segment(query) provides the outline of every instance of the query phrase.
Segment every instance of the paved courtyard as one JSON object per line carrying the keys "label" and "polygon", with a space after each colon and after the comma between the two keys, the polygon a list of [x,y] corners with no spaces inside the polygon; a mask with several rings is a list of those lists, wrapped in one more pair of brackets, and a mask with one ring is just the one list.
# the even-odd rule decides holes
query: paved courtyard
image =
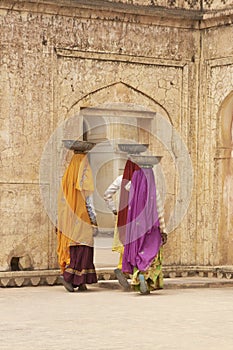
{"label": "paved courtyard", "polygon": [[0,350],[53,350],[73,350],[84,349],[109,350],[113,349],[178,350],[233,350],[233,287],[215,288],[192,288],[186,289],[168,288],[158,292],[154,292],[148,296],[142,296],[133,292],[127,293],[119,289],[102,288],[97,285],[90,287],[88,292],[67,293],[62,286],[44,287],[7,288],[0,288],[0,308],[1,312],[0,331]]}

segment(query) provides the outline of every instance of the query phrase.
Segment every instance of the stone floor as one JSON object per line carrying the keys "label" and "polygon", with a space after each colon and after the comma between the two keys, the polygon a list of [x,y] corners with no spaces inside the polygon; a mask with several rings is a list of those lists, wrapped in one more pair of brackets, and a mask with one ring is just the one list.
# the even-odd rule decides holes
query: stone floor
{"label": "stone floor", "polygon": [[131,349],[156,350],[233,350],[233,287],[224,287],[220,284],[214,288],[200,288],[206,286],[207,278],[165,279],[165,289],[151,293],[149,296],[143,296],[133,292],[124,292],[119,288],[113,289],[111,284],[103,288],[101,284],[90,286],[87,292],[79,292],[69,293],[61,286],[47,286],[12,288],[0,288],[0,308],[1,312],[0,327],[0,350],[76,350],[80,349],[111,350]]}
{"label": "stone floor", "polygon": [[[134,292],[123,292],[117,281],[112,280],[100,281],[97,285],[89,286],[87,292],[68,293],[61,285],[12,288],[0,288],[0,350],[77,350],[81,349],[90,350],[132,350],[138,349],[150,350],[233,350],[233,278],[212,278],[196,276],[197,277],[165,278],[165,289],[154,292],[146,297]],[[118,260],[118,254],[111,252],[110,240],[100,238],[95,253],[95,262],[98,269],[108,266],[114,269]]]}

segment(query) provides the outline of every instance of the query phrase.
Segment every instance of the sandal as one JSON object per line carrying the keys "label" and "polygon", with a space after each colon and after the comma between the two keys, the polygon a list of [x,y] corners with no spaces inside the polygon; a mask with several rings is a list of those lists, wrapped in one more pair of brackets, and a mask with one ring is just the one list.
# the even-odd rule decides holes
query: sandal
{"label": "sandal", "polygon": [[140,293],[144,295],[146,295],[150,293],[149,289],[148,288],[147,283],[143,274],[139,274],[140,288]]}
{"label": "sandal", "polygon": [[66,281],[65,281],[63,276],[60,276],[60,279],[62,283],[66,290],[70,292],[74,292],[74,289],[72,284]]}
{"label": "sandal", "polygon": [[87,291],[87,286],[85,284],[81,284],[80,286],[79,284],[78,291]]}
{"label": "sandal", "polygon": [[118,278],[119,283],[124,289],[125,290],[127,291],[131,289],[130,285],[127,280],[126,276],[124,274],[121,270],[117,268],[117,269],[114,270],[114,272],[116,276],[117,280]]}

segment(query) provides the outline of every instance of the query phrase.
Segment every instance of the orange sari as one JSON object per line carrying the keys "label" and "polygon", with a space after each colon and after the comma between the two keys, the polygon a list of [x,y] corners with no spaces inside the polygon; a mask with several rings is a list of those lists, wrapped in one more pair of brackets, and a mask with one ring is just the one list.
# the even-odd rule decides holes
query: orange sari
{"label": "orange sari", "polygon": [[68,167],[63,176],[58,201],[58,225],[57,240],[58,244],[57,248],[58,260],[62,272],[64,272],[65,266],[70,265],[70,251],[69,247],[72,245],[84,245],[92,247],[94,242],[93,239],[93,231],[88,213],[86,207],[86,197],[93,193],[94,189],[93,178],[87,155],[83,154],[74,154]]}

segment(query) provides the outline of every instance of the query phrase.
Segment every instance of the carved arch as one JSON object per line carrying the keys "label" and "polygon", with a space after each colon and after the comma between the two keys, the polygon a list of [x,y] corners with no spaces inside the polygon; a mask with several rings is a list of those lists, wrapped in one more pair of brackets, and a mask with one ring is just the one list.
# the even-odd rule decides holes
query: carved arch
{"label": "carved arch", "polygon": [[168,112],[162,105],[147,94],[132,86],[122,81],[119,81],[102,87],[87,94],[78,100],[72,105],[70,107],[67,113],[66,118],[79,114],[81,108],[89,108],[107,104],[110,103],[127,103],[133,105],[133,104],[144,107],[153,112],[159,113],[165,117],[171,124],[173,124],[172,120]]}
{"label": "carved arch", "polygon": [[218,218],[217,224],[218,226],[218,248],[219,258],[218,263],[225,265],[227,264],[231,264],[233,257],[233,242],[232,238],[233,226],[233,92],[232,90],[223,101],[219,109],[218,118],[218,132],[216,133],[217,139],[217,149],[215,163],[214,190],[215,188],[215,202],[218,203],[215,207],[214,212],[215,217]]}
{"label": "carved arch", "polygon": [[218,147],[220,147],[232,149],[233,145],[233,92],[232,90],[224,100],[219,110],[218,116],[219,122],[220,123],[219,128]]}

